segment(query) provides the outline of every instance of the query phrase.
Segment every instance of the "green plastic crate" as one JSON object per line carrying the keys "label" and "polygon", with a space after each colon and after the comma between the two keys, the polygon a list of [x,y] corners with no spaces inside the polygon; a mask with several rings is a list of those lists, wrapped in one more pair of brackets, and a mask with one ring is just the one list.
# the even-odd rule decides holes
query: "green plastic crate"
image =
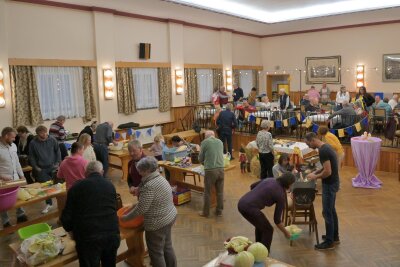
{"label": "green plastic crate", "polygon": [[49,232],[51,231],[51,227],[46,223],[37,223],[39,224],[35,224],[24,227],[19,229],[18,232],[19,237],[23,240],[28,238],[36,234],[47,232]]}

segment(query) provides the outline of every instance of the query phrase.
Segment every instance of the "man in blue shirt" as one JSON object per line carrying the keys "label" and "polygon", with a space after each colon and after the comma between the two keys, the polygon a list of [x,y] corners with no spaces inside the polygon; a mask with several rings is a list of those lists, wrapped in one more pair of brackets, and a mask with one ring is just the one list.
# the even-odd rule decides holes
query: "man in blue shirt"
{"label": "man in blue shirt", "polygon": [[239,85],[235,84],[234,85],[233,98],[234,102],[241,101],[244,96],[243,89],[237,86]]}
{"label": "man in blue shirt", "polygon": [[218,128],[217,131],[219,138],[222,142],[224,145],[224,153],[226,153],[225,141],[226,141],[228,148],[228,152],[229,152],[231,156],[231,160],[233,160],[232,147],[232,130],[236,128],[237,126],[237,121],[235,116],[233,112],[232,111],[233,107],[231,103],[226,104],[226,110],[222,111],[219,116],[217,120],[217,124]]}

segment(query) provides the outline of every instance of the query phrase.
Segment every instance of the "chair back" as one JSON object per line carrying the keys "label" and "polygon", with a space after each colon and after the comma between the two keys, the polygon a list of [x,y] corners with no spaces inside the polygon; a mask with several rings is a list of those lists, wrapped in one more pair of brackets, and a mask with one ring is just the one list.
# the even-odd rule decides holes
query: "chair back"
{"label": "chair back", "polygon": [[374,116],[379,117],[385,117],[386,115],[386,110],[381,108],[375,108],[374,111]]}
{"label": "chair back", "polygon": [[307,182],[295,182],[292,187],[293,196],[293,200],[296,205],[308,205],[312,204],[315,199],[316,194],[315,185],[315,181],[311,181]]}

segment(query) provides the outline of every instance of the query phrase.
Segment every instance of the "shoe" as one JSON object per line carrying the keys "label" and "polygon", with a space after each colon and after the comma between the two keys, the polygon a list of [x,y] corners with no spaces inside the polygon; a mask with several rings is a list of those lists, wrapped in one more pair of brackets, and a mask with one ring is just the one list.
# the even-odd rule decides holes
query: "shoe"
{"label": "shoe", "polygon": [[235,158],[231,157],[230,161],[235,160]]}
{"label": "shoe", "polygon": [[208,218],[210,216],[205,214],[202,212],[197,213],[199,214],[199,216]]}
{"label": "shoe", "polygon": [[17,218],[17,223],[20,223],[28,221],[28,217],[24,214],[18,217]]}
{"label": "shoe", "polygon": [[53,208],[53,206],[49,204],[47,204],[45,208],[46,209],[43,209],[41,213],[43,214],[47,214],[49,211],[49,210]]}
{"label": "shoe", "polygon": [[223,217],[222,212],[216,212],[216,216],[218,217],[222,217],[222,215]]}
{"label": "shoe", "polygon": [[[340,244],[340,239],[338,238],[334,238],[334,242],[335,246],[336,244]],[[322,238],[325,242],[326,238],[326,235],[322,235]]]}
{"label": "shoe", "polygon": [[8,223],[3,224],[3,229],[13,226],[9,223],[11,222],[6,222]]}
{"label": "shoe", "polygon": [[315,249],[318,250],[331,250],[335,248],[335,247],[334,243],[332,243],[330,244],[325,241],[325,242],[315,245]]}

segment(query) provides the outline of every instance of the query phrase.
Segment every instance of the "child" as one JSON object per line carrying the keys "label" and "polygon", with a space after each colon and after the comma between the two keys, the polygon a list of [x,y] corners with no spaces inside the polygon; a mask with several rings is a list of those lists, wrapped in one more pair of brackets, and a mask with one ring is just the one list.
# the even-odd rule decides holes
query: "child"
{"label": "child", "polygon": [[157,160],[163,160],[162,155],[162,149],[164,145],[164,140],[162,135],[156,135],[154,138],[154,142],[152,146],[149,149],[150,152],[153,152],[154,156]]}
{"label": "child", "polygon": [[243,147],[241,147],[239,153],[239,159],[241,171],[241,173],[246,173],[247,161],[247,157],[245,151]]}

